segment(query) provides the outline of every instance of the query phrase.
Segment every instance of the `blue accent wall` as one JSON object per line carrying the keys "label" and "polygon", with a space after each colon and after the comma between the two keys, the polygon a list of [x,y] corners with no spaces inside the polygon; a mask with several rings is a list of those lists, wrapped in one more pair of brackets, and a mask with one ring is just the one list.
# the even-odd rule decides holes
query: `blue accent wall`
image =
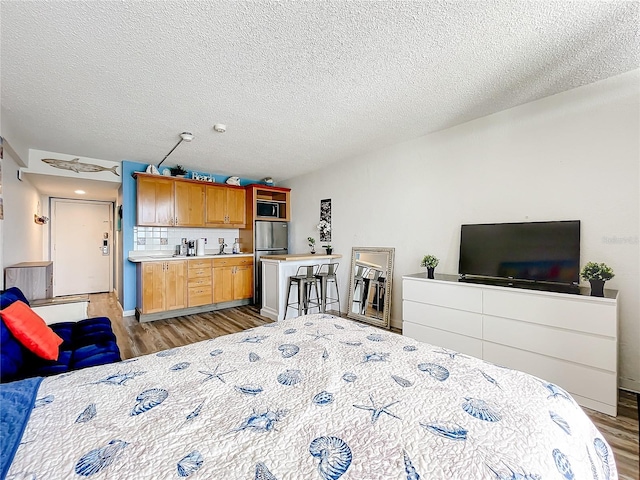
{"label": "blue accent wall", "polygon": [[[135,309],[137,301],[136,270],[135,264],[127,260],[130,251],[134,250],[133,237],[133,228],[136,223],[137,200],[136,189],[136,180],[131,175],[136,172],[144,172],[149,164],[146,164],[124,160],[122,163],[122,228],[123,250],[123,263],[122,267],[123,277],[123,311],[131,311]],[[212,175],[215,179],[216,183],[223,183],[230,177],[227,175]],[[240,182],[242,186],[250,184],[263,183],[259,181],[241,178]],[[211,174],[203,172],[196,172],[205,175],[211,175]],[[191,176],[191,171],[189,171],[187,176]]]}
{"label": "blue accent wall", "polygon": [[137,172],[143,172],[147,169],[147,164],[128,161],[122,161],[122,205],[123,209],[122,224],[123,252],[123,310],[126,311],[134,310],[136,306],[136,268],[134,263],[127,260],[130,251],[134,250],[133,239],[133,228],[136,223],[137,200],[136,199],[136,180],[132,177],[132,173]]}

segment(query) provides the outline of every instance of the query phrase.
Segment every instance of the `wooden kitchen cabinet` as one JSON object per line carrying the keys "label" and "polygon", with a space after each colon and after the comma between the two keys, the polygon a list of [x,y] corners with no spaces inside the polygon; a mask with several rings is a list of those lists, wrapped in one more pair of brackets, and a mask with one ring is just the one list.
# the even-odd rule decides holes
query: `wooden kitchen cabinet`
{"label": "wooden kitchen cabinet", "polygon": [[253,294],[253,266],[237,266],[233,276],[233,283],[234,287],[233,290],[234,300],[246,299],[247,298],[252,298]]}
{"label": "wooden kitchen cabinet", "polygon": [[192,307],[210,304],[213,303],[212,270],[212,263],[211,259],[198,259],[196,260],[188,260],[188,306]]}
{"label": "wooden kitchen cabinet", "polygon": [[137,173],[137,226],[169,226],[246,228],[246,203],[244,187],[225,185],[213,185],[208,182],[146,174]]}
{"label": "wooden kitchen cabinet", "polygon": [[219,303],[250,298],[253,296],[253,259],[250,257],[242,257],[240,258],[219,258],[213,259],[213,303]]}
{"label": "wooden kitchen cabinet", "polygon": [[172,179],[155,175],[137,175],[137,225],[144,226],[174,226],[174,182]]}
{"label": "wooden kitchen cabinet", "polygon": [[206,185],[206,215],[205,222],[207,226],[211,226],[237,228],[244,228],[246,225],[246,208],[245,191],[243,187],[230,186],[224,185]]}
{"label": "wooden kitchen cabinet", "polygon": [[138,294],[137,298],[138,308],[142,314],[147,314],[179,309],[187,307],[187,274],[187,261],[164,261],[162,262],[145,262],[138,264],[137,275]]}
{"label": "wooden kitchen cabinet", "polygon": [[197,183],[184,181],[174,181],[175,209],[175,226],[191,226],[196,227],[204,225],[205,215],[205,185],[201,183]]}

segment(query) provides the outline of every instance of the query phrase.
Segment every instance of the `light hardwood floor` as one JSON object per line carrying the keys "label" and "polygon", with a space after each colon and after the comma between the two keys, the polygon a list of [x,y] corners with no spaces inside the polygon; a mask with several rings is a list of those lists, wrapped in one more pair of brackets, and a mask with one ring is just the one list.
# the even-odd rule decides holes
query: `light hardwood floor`
{"label": "light hardwood floor", "polygon": [[[108,316],[112,321],[113,327],[123,359],[127,359],[240,331],[267,323],[272,323],[270,319],[259,315],[259,310],[253,306],[246,306],[140,324],[134,317],[122,317],[122,313],[114,294],[90,294],[89,316]],[[604,436],[613,450],[619,472],[619,478],[623,480],[640,480],[638,403],[636,394],[620,391],[618,417],[613,417],[584,408],[584,410]]]}

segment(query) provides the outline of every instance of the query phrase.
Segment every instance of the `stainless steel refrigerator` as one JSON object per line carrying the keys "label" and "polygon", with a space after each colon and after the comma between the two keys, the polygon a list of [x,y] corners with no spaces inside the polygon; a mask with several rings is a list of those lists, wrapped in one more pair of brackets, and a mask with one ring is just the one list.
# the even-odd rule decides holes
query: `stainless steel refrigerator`
{"label": "stainless steel refrigerator", "polygon": [[257,305],[261,305],[262,283],[262,266],[260,258],[265,255],[279,255],[288,253],[288,222],[266,221],[255,221],[255,246],[254,250],[255,254],[254,285],[254,301]]}

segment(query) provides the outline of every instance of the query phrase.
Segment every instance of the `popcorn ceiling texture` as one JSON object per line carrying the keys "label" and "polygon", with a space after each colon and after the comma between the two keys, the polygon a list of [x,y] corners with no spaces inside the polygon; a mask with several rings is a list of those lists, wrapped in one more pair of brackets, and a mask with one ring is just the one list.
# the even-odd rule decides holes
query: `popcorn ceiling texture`
{"label": "popcorn ceiling texture", "polygon": [[[338,161],[637,68],[640,64],[639,2],[518,1],[418,2],[233,2],[184,0],[144,2],[83,1],[79,2],[2,2],[2,120],[20,143],[32,148],[117,161],[124,159],[157,164],[187,129],[196,135],[194,141],[180,146],[166,162],[193,169],[258,178],[269,175],[281,181]],[[229,127],[223,135],[211,131],[218,121]]]}

